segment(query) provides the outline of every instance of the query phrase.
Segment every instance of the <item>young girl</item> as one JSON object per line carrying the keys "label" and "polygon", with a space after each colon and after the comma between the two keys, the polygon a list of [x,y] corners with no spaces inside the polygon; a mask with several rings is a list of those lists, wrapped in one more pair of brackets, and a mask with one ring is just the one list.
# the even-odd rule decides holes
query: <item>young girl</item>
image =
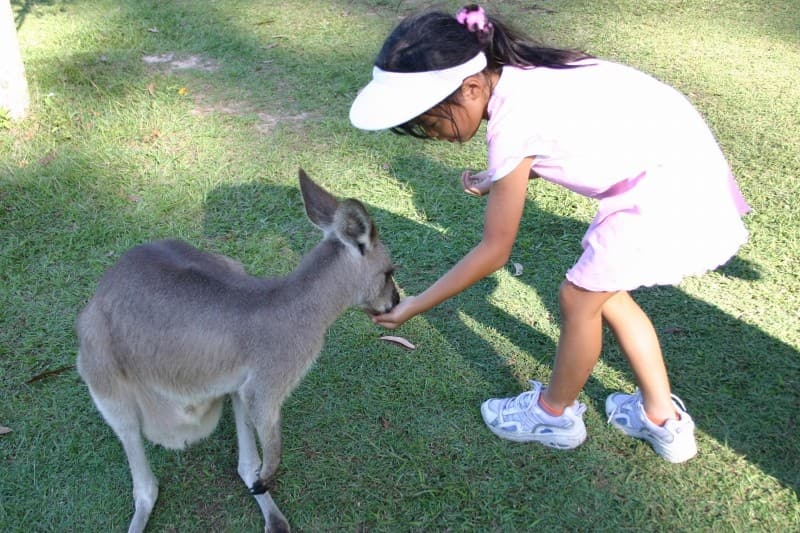
{"label": "young girl", "polygon": [[363,130],[387,129],[421,138],[463,142],[474,136],[483,120],[487,120],[488,171],[461,175],[466,193],[488,196],[482,241],[428,289],[415,297],[409,296],[387,314],[374,317],[375,322],[391,330],[453,296],[506,264],[520,224],[529,178],[540,177],[598,201],[598,211],[582,240],[583,254],[568,271],[558,293],[562,328],[549,387],[531,380],[532,389],[512,398],[486,400],[480,409],[489,430],[502,438],[566,449],[580,445],[587,437],[582,417],[586,405],[576,401],[600,356],[603,321],[609,326],[631,366],[638,388],[634,394],[612,393],[605,402],[609,422],[625,434],[648,441],[659,455],[671,462],[683,462],[697,454],[693,422],[680,399],[672,394],[660,346],[652,322],[628,293],[637,287],[678,283],[685,275],[696,275],[720,266],[733,256],[748,237],[740,217],[748,210],[712,133],[691,104],[674,89],[637,70],[576,52],[539,46],[472,4],[452,16],[436,11],[406,18],[387,38],[375,62],[372,81],[357,95],[350,112],[351,123]]}

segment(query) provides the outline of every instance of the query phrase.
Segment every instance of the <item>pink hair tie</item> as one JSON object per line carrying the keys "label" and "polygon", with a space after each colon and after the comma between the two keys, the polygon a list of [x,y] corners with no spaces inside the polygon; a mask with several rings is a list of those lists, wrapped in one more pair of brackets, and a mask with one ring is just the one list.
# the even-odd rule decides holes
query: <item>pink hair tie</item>
{"label": "pink hair tie", "polygon": [[489,21],[485,11],[482,7],[474,4],[470,4],[463,7],[457,12],[455,17],[458,23],[466,27],[471,32],[486,33],[491,29],[492,25]]}

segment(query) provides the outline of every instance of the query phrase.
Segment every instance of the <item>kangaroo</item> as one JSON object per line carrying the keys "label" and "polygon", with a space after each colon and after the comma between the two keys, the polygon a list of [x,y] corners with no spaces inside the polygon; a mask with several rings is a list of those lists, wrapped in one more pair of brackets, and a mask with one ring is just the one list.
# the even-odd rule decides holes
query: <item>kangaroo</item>
{"label": "kangaroo", "polygon": [[[221,255],[203,252],[182,241],[168,240],[139,245],[126,252],[102,277],[95,293],[77,319],[79,345],[77,368],[100,412],[122,443],[131,471],[135,509],[128,532],[143,532],[158,496],[158,486],[145,455],[142,436],[169,449],[181,449],[211,434],[218,422],[225,397],[231,397],[239,448],[238,473],[261,508],[267,532],[291,531],[288,523],[269,493],[270,482],[279,466],[281,448],[280,413],[282,404],[320,354],[328,327],[349,307],[357,305],[372,315],[387,312],[399,302],[392,263],[364,206],[357,199],[338,200],[314,182],[300,168],[299,181],[307,217],[325,236],[301,261],[298,267],[286,277],[269,279],[249,276],[239,262]],[[263,458],[259,456],[255,435],[260,443]]]}

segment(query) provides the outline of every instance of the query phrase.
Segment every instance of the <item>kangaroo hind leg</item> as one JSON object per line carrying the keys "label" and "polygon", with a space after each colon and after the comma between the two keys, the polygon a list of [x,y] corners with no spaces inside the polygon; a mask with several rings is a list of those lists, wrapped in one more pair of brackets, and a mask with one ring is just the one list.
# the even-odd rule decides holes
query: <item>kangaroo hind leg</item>
{"label": "kangaroo hind leg", "polygon": [[[290,531],[290,527],[286,519],[274,502],[269,492],[270,479],[274,474],[277,467],[276,462],[267,477],[262,477],[263,467],[268,465],[263,464],[256,445],[254,424],[243,400],[236,394],[231,394],[232,402],[235,418],[239,456],[238,473],[254,497],[261,511],[265,521],[265,531],[271,533],[281,533]],[[278,433],[278,456],[280,453],[280,437]],[[264,454],[266,462],[267,453],[265,449]],[[262,449],[264,444],[262,439]]]}
{"label": "kangaroo hind leg", "polygon": [[136,533],[143,532],[158,496],[158,483],[150,468],[145,452],[136,404],[132,399],[128,402],[124,399],[103,397],[98,396],[90,389],[94,402],[106,421],[111,427],[122,444],[127,457],[132,478],[135,511],[129,527],[129,533]]}

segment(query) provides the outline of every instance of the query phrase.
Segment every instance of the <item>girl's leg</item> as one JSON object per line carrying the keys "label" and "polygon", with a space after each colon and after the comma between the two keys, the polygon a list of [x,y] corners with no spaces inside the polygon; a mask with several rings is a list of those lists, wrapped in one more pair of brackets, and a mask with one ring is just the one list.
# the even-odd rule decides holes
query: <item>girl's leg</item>
{"label": "girl's leg", "polygon": [[575,401],[583,388],[599,358],[602,344],[603,307],[618,293],[612,292],[594,292],[583,289],[567,281],[563,281],[559,293],[559,302],[562,318],[561,329],[553,371],[549,386],[542,394],[543,402],[554,414],[560,412]]}
{"label": "girl's leg", "polygon": [[531,390],[510,398],[490,398],[480,406],[483,420],[491,431],[502,438],[518,442],[538,442],[558,449],[572,449],[583,443],[586,437],[586,431],[582,416],[587,407],[576,400],[599,357],[601,346],[602,322],[601,305],[615,293],[601,293],[586,291],[566,281],[558,292],[562,315],[562,328],[551,383],[547,389],[542,389],[542,383],[531,381]]}
{"label": "girl's leg", "polygon": [[566,449],[580,445],[587,438],[582,416],[586,406],[575,401],[600,357],[603,320],[608,322],[631,365],[640,387],[641,395],[611,394],[606,401],[606,411],[610,423],[627,435],[649,441],[657,453],[670,462],[679,463],[687,460],[697,454],[693,422],[682,406],[679,415],[672,401],[666,371],[655,331],[649,319],[627,292],[591,292],[564,281],[559,292],[562,326],[550,386],[545,391],[539,382],[531,381],[532,389],[512,398],[489,399],[480,406],[483,419],[492,432],[505,439],[521,442],[537,441],[549,446]]}
{"label": "girl's leg", "polygon": [[620,292],[608,301],[603,308],[603,317],[611,328],[632,368],[640,390],[636,394],[613,393],[606,400],[605,408],[610,424],[629,436],[648,441],[660,456],[672,463],[682,463],[697,455],[697,446],[694,436],[694,422],[679,399],[673,401],[668,378],[656,333],[649,318],[627,292]]}
{"label": "girl's leg", "polygon": [[657,335],[650,319],[633,299],[628,292],[619,292],[607,301],[602,308],[602,315],[616,338],[633,371],[637,383],[641,391],[646,414],[654,424],[660,425],[670,418],[678,418],[672,399],[669,381]]}

